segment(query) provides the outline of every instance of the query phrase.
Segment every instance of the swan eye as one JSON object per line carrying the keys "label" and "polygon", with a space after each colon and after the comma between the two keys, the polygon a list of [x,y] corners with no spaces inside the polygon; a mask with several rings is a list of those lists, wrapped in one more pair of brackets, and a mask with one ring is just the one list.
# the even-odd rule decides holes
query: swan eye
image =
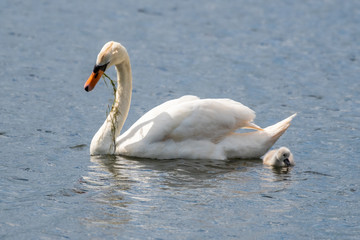
{"label": "swan eye", "polygon": [[95,64],[93,71],[95,73],[96,73],[100,70],[104,72],[105,72],[106,68],[108,64],[107,62],[106,64],[102,65],[97,65]]}

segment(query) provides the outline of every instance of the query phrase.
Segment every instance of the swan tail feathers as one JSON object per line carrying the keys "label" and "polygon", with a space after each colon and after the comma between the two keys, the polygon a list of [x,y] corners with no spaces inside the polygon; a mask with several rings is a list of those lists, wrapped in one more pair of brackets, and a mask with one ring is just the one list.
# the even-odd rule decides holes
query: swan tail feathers
{"label": "swan tail feathers", "polygon": [[245,129],[251,129],[261,131],[265,130],[264,129],[255,124],[251,122],[252,123],[248,123],[248,125],[244,127],[241,128]]}
{"label": "swan tail feathers", "polygon": [[267,132],[270,137],[272,142],[275,143],[282,135],[288,128],[291,124],[291,122],[293,119],[297,114],[295,113],[289,117],[275,124],[265,128],[264,131]]}

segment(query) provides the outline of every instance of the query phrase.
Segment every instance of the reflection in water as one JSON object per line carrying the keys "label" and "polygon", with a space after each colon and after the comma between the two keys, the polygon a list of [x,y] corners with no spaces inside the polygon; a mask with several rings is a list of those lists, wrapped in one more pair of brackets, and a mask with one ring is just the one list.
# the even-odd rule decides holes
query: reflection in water
{"label": "reflection in water", "polygon": [[272,171],[275,179],[273,180],[276,181],[286,181],[291,180],[291,174],[290,174],[293,168],[294,167],[272,167]]}
{"label": "reflection in water", "polygon": [[[131,158],[116,156],[92,156],[91,160],[94,164],[90,166],[87,176],[83,176],[82,183],[91,193],[91,201],[95,202],[94,213],[85,220],[89,223],[104,225],[118,226],[132,221],[136,221],[144,215],[149,214],[157,208],[169,208],[175,211],[172,205],[175,201],[185,203],[193,199],[191,204],[201,204],[202,198],[207,198],[206,201],[215,197],[220,199],[225,198],[248,196],[252,194],[264,194],[267,198],[270,191],[279,191],[279,185],[274,189],[274,182],[289,180],[291,171],[280,171],[264,168],[260,159],[250,160],[230,160],[226,161],[216,160],[158,160]],[[264,181],[259,183],[259,174]],[[283,184],[280,189],[287,188]]]}
{"label": "reflection in water", "polygon": [[91,190],[92,193],[91,200],[99,204],[93,206],[100,206],[94,209],[93,214],[84,220],[86,221],[94,224],[114,226],[124,224],[131,220],[130,215],[126,209],[128,205],[132,203],[131,199],[126,197],[124,193],[131,188],[128,176],[122,175],[117,171],[116,158],[113,156],[104,156],[100,158],[96,157],[92,157],[91,161],[98,164],[89,167],[88,176],[84,176],[82,180],[83,186]]}
{"label": "reflection in water", "polygon": [[226,161],[220,160],[185,160],[181,159],[173,160],[160,160],[148,159],[132,158],[117,156],[92,156],[91,161],[97,164],[91,167],[93,176],[100,172],[106,171],[111,174],[107,176],[114,187],[126,190],[130,189],[130,185],[134,185],[139,182],[144,187],[155,182],[163,187],[167,187],[171,188],[176,187],[192,188],[217,187],[215,182],[210,182],[207,180],[219,177],[224,177],[224,175],[233,172],[246,172],[255,166],[261,166],[261,162],[257,159],[253,160],[230,160]]}

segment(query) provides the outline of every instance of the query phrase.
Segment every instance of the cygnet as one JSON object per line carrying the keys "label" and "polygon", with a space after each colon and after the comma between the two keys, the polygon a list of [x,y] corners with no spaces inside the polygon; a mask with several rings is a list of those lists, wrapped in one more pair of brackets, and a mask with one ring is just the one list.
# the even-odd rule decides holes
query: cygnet
{"label": "cygnet", "polygon": [[288,148],[284,147],[280,147],[282,148],[272,150],[265,154],[265,155],[263,158],[263,163],[266,165],[268,165],[276,167],[285,167],[294,166],[295,164],[292,153],[291,152]]}

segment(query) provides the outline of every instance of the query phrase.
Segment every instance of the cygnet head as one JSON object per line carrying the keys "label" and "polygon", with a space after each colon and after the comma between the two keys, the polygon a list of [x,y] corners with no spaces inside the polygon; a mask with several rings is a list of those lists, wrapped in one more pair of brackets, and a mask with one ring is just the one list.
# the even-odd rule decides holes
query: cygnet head
{"label": "cygnet head", "polygon": [[107,69],[113,65],[116,65],[121,63],[125,60],[129,58],[128,55],[127,50],[120,43],[112,41],[110,41],[105,44],[99,53],[92,73],[89,78],[86,82],[84,86],[85,91],[91,91],[95,86],[103,74]]}
{"label": "cygnet head", "polygon": [[265,155],[263,160],[264,164],[273,166],[278,167],[287,167],[295,165],[295,164],[292,153],[291,152],[288,148],[284,147],[281,147],[281,148],[273,150],[269,152]]}

